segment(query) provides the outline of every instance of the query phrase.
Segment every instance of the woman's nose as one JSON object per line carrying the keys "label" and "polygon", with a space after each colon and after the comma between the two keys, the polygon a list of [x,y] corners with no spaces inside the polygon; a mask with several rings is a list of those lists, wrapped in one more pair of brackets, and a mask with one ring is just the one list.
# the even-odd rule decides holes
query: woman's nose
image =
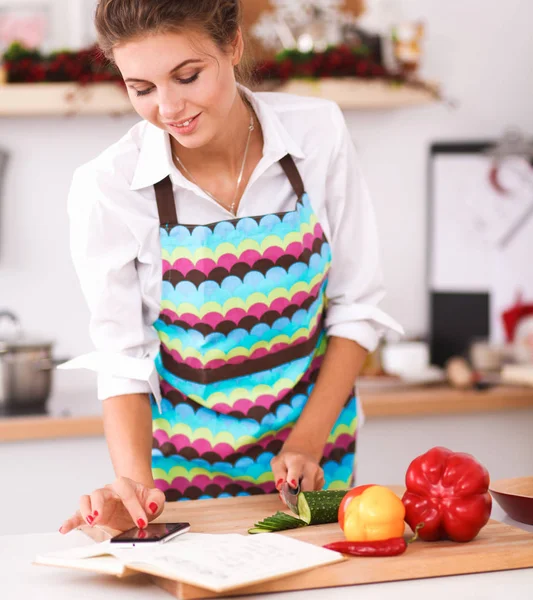
{"label": "woman's nose", "polygon": [[159,115],[165,120],[169,121],[183,114],[185,104],[183,98],[175,93],[171,93],[163,91],[159,93]]}

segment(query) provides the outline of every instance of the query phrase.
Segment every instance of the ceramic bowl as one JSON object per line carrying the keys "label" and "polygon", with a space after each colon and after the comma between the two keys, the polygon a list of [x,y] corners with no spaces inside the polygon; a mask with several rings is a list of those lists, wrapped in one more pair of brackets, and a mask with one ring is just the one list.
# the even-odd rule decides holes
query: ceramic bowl
{"label": "ceramic bowl", "polygon": [[512,519],[525,524],[533,525],[533,476],[521,477],[499,480],[491,483],[489,490],[491,494],[501,507]]}

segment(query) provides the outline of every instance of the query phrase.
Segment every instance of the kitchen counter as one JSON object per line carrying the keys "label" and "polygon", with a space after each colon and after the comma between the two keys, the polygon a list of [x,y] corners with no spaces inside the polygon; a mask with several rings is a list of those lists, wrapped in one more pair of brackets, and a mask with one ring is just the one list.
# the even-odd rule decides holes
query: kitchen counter
{"label": "kitchen counter", "polygon": [[[483,391],[465,391],[455,390],[445,386],[433,386],[424,388],[392,389],[385,391],[378,391],[363,388],[360,392],[366,419],[434,415],[483,413],[524,409],[533,409],[533,387],[496,387]],[[60,410],[53,409],[50,415],[0,418],[0,442],[7,442],[25,440],[90,437],[103,435],[103,426],[100,414],[84,415],[79,414],[71,415],[64,407]]]}
{"label": "kitchen counter", "polygon": [[[120,580],[111,576],[105,576],[59,568],[32,566],[31,562],[35,554],[68,548],[91,543],[83,533],[76,531],[64,537],[57,533],[35,534],[16,536],[0,536],[0,557],[3,598],[29,598],[37,595],[40,600],[70,600],[77,597],[86,600],[170,600],[171,596],[148,582],[146,578],[137,576]],[[502,596],[518,600],[530,600],[533,583],[533,569],[521,569],[472,575],[453,576],[397,582],[281,593],[246,597],[276,600],[328,600],[333,597],[339,600],[351,600],[356,596],[358,600],[379,600],[390,597],[398,600],[429,597],[433,600],[448,600],[453,597],[466,599],[500,600]],[[533,532],[533,527],[517,523],[505,516],[500,507],[494,504],[493,518]]]}
{"label": "kitchen counter", "polygon": [[101,416],[77,416],[79,417],[44,415],[40,416],[8,417],[0,419],[0,442],[43,439],[53,439],[69,437],[83,437],[100,436],[104,434]]}
{"label": "kitchen counter", "polygon": [[386,417],[397,417],[433,415],[454,415],[496,412],[523,409],[533,409],[533,387],[511,386],[497,386],[481,391],[454,389],[448,386],[433,386],[386,391],[374,391],[362,389],[360,393],[366,417],[370,419]]}

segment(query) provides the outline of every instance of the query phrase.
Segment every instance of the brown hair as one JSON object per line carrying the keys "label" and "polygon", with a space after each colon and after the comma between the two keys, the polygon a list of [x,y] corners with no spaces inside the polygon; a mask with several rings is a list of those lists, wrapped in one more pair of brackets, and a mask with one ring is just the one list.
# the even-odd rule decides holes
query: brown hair
{"label": "brown hair", "polygon": [[[127,41],[152,34],[172,32],[182,32],[188,29],[195,29],[207,33],[220,50],[227,51],[228,45],[233,42],[242,23],[242,0],[100,0],[97,6],[95,16],[95,25],[98,37],[98,44],[107,58],[112,60],[114,47]],[[248,58],[245,55],[235,70],[237,79],[242,83],[248,83],[251,78],[251,67]]]}

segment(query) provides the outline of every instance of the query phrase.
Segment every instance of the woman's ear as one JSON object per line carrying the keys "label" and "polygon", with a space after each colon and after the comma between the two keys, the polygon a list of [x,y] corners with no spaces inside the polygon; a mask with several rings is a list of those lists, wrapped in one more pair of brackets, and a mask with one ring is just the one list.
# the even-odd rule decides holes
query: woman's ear
{"label": "woman's ear", "polygon": [[242,58],[244,51],[244,41],[242,32],[241,28],[239,28],[235,37],[232,43],[232,62],[233,66],[237,66],[240,62]]}

